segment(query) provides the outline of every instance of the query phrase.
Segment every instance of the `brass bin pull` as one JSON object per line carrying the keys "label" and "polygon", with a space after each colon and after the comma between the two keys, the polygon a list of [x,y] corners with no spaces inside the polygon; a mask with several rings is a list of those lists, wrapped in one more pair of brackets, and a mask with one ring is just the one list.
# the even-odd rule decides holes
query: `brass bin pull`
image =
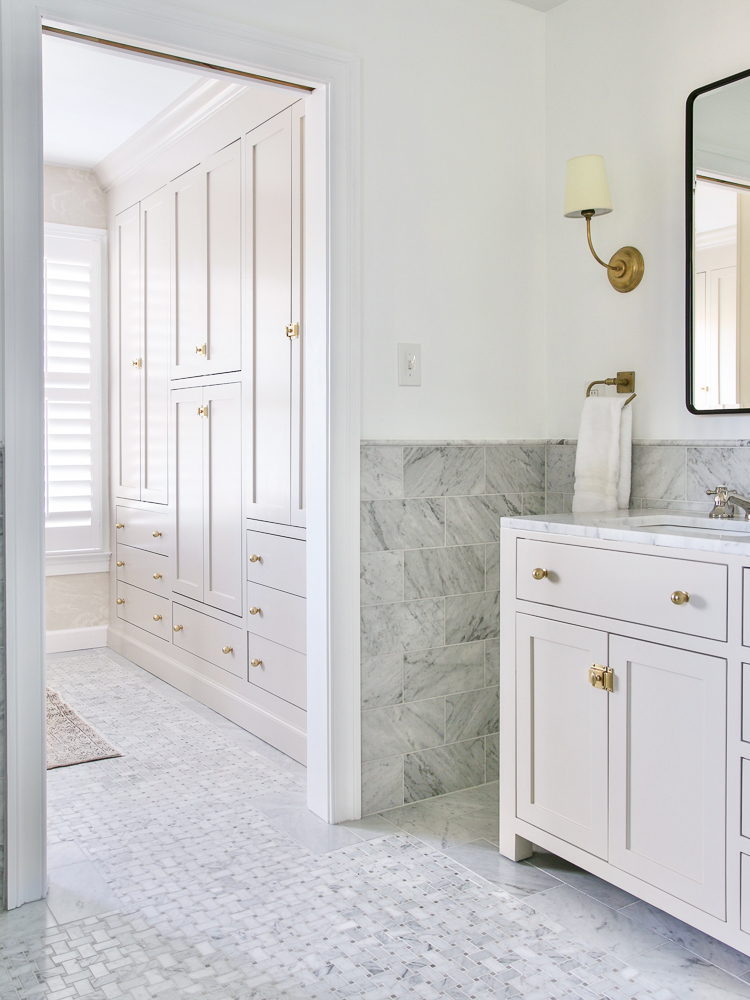
{"label": "brass bin pull", "polygon": [[249,562],[253,563],[261,561],[261,557],[260,556],[256,554],[252,554],[249,558]]}
{"label": "brass bin pull", "polygon": [[690,597],[688,593],[683,591],[678,591],[672,592],[671,599],[672,603],[676,605],[683,605],[689,603]]}
{"label": "brass bin pull", "polygon": [[548,577],[548,571],[546,568],[542,568],[538,567],[533,570],[532,573],[533,578],[538,581]]}
{"label": "brass bin pull", "polygon": [[119,529],[123,528],[125,524],[117,522],[119,523],[116,523],[116,528]]}
{"label": "brass bin pull", "polygon": [[608,692],[614,692],[614,687],[613,682],[614,674],[612,668],[594,664],[589,668],[588,675],[589,682],[594,688]]}
{"label": "brass bin pull", "polygon": [[262,665],[262,660],[255,658],[251,660],[251,666],[253,667],[257,667]]}
{"label": "brass bin pull", "polygon": [[119,605],[121,605],[125,603],[124,599],[122,598],[117,598],[116,603]]}
{"label": "brass bin pull", "polygon": [[162,616],[160,614],[157,614],[153,615],[153,619],[156,623],[157,622],[162,620]]}
{"label": "brass bin pull", "polygon": [[176,634],[177,633],[183,629],[183,625],[177,625],[173,626],[173,630]]}
{"label": "brass bin pull", "polygon": [[231,646],[226,646],[222,647],[222,653],[227,654],[232,653],[233,651],[233,647]]}
{"label": "brass bin pull", "polygon": [[251,607],[250,610],[250,614],[252,615],[256,615],[260,613],[261,609],[257,607]]}
{"label": "brass bin pull", "polygon": [[116,566],[118,567],[122,567],[125,565],[124,562],[125,561],[119,560],[116,562]]}

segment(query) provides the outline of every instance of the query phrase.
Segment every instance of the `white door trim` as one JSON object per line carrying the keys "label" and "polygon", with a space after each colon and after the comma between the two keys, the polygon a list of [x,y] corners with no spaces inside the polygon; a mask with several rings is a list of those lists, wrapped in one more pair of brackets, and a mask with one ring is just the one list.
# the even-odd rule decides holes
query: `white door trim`
{"label": "white door trim", "polygon": [[359,626],[358,594],[360,239],[360,112],[359,59],[351,54],[174,7],[138,0],[109,0],[105,5],[81,0],[0,0],[3,139],[2,157],[3,211],[2,215],[4,400],[6,465],[5,496],[7,607],[7,906],[11,908],[45,895],[44,552],[42,509],[42,287],[41,18],[91,33],[313,85],[316,92],[305,98],[308,123],[306,182],[310,195],[307,221],[308,355],[307,431],[308,437],[308,806],[330,823],[358,817],[360,806]]}

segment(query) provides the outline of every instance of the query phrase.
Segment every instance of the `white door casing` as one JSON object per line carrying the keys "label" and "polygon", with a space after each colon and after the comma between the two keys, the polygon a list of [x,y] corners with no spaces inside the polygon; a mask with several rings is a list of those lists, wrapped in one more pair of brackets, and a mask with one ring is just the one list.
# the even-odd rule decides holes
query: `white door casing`
{"label": "white door casing", "polygon": [[141,202],[141,268],[143,287],[142,313],[143,349],[141,408],[141,499],[164,504],[168,503],[169,371],[171,326],[170,321],[171,292],[170,287],[171,265],[170,206],[169,189],[165,186]]}
{"label": "white door casing", "polygon": [[115,327],[114,334],[119,353],[118,419],[116,425],[119,429],[117,497],[140,500],[141,480],[141,421],[142,417],[141,386],[142,354],[140,290],[140,212],[138,203],[119,215],[115,220],[114,249],[114,286],[112,293],[114,305]]}

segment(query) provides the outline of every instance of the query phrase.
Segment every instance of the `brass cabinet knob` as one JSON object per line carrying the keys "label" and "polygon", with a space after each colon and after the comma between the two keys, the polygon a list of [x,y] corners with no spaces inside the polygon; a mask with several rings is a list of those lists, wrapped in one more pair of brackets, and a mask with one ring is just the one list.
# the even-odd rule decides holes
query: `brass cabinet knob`
{"label": "brass cabinet knob", "polygon": [[137,358],[132,361],[132,365],[134,368],[141,369],[142,367],[142,360],[141,358]]}
{"label": "brass cabinet knob", "polygon": [[117,598],[116,603],[118,604],[116,605],[121,605],[125,603],[124,599],[122,598]]}
{"label": "brass cabinet knob", "polygon": [[297,338],[299,335],[299,324],[297,323],[286,325],[286,336],[291,339]]}
{"label": "brass cabinet knob", "polygon": [[116,566],[118,567],[122,567],[125,565],[124,562],[125,561],[119,560],[116,562]]}
{"label": "brass cabinet knob", "polygon": [[173,630],[176,634],[177,633],[183,629],[183,625],[177,625],[173,626]]}
{"label": "brass cabinet knob", "polygon": [[222,647],[222,653],[227,654],[232,653],[233,651],[233,647],[231,646],[226,646]]}
{"label": "brass cabinet knob", "polygon": [[255,658],[251,660],[251,666],[253,667],[257,667],[262,665],[262,660]]}
{"label": "brass cabinet knob", "polygon": [[249,562],[253,563],[261,561],[261,557],[260,556],[256,554],[252,554],[249,558]]}
{"label": "brass cabinet knob", "polygon": [[544,568],[538,568],[533,569],[532,574],[533,578],[538,581],[548,577],[548,570]]}
{"label": "brass cabinet knob", "polygon": [[261,609],[257,607],[251,607],[250,610],[250,614],[252,615],[256,615],[260,613]]}
{"label": "brass cabinet knob", "polygon": [[155,531],[152,533],[152,537],[156,538],[161,537],[162,533],[159,531]]}
{"label": "brass cabinet knob", "polygon": [[117,522],[119,523],[116,523],[116,528],[119,529],[123,528],[125,524]]}
{"label": "brass cabinet knob", "polygon": [[154,573],[153,575],[153,579],[155,580],[162,579],[162,574],[158,573]]}
{"label": "brass cabinet knob", "polygon": [[689,594],[683,591],[676,591],[672,593],[671,598],[672,603],[676,605],[683,605],[688,603],[690,599]]}
{"label": "brass cabinet knob", "polygon": [[204,342],[204,344],[196,346],[195,353],[201,355],[205,357],[207,356],[207,346]]}
{"label": "brass cabinet knob", "polygon": [[158,614],[154,614],[156,615],[153,615],[153,619],[156,623],[157,622],[162,620],[162,616]]}

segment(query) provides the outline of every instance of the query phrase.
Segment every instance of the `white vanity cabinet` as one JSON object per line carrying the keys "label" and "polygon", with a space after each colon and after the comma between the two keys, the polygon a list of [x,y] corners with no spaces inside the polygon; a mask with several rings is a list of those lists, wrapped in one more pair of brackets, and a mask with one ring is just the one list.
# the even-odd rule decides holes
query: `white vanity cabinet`
{"label": "white vanity cabinet", "polygon": [[[529,856],[534,845],[550,850],[750,955],[750,742],[743,742],[743,669],[750,677],[750,651],[743,649],[743,575],[750,572],[750,545],[713,543],[655,544],[633,530],[597,534],[595,527],[561,519],[504,518],[501,544],[500,851],[516,861]],[[744,722],[745,739],[750,739],[750,723]]]}

